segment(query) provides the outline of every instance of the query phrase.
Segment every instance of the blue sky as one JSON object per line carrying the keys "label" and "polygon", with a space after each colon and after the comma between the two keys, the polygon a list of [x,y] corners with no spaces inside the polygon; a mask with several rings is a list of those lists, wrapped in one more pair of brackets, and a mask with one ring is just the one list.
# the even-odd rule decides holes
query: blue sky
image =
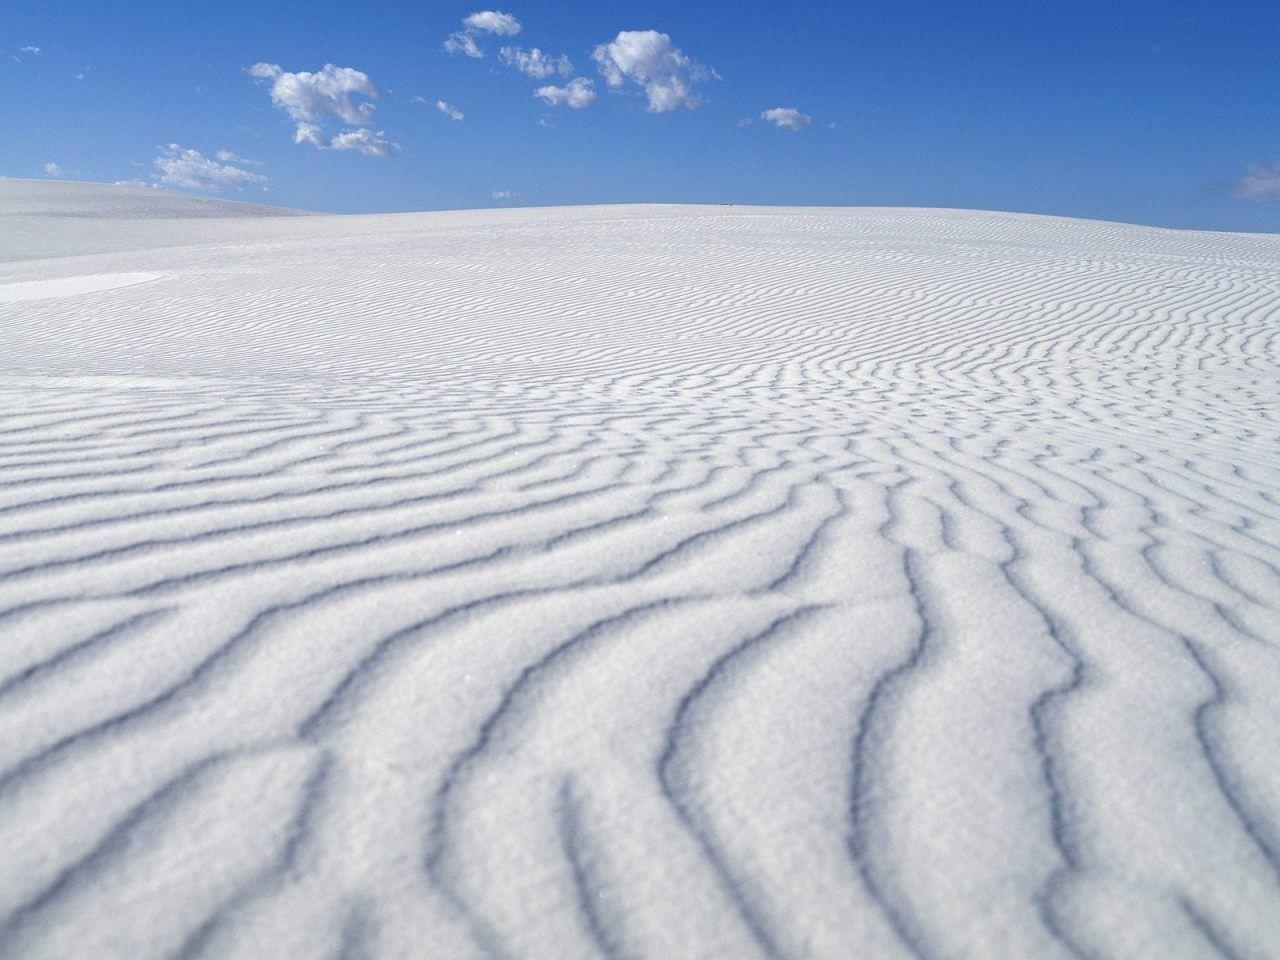
{"label": "blue sky", "polygon": [[[497,6],[438,3],[254,3],[8,2],[0,29],[0,176],[153,182],[290,206],[346,212],[631,201],[944,206],[1027,211],[1207,229],[1280,231],[1280,19],[1273,2],[873,3],[749,4],[719,2],[553,3],[502,0]],[[534,47],[547,56],[540,64],[526,59]]]}

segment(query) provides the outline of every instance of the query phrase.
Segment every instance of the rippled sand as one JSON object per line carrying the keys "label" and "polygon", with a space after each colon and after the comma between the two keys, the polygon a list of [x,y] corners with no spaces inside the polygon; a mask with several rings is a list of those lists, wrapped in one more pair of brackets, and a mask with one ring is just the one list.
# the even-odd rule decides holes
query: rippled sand
{"label": "rippled sand", "polygon": [[9,958],[837,958],[1273,957],[1280,943],[1280,237],[1182,232],[1011,214],[932,210],[630,206],[352,217],[298,216],[126,188],[0,181],[0,955]]}

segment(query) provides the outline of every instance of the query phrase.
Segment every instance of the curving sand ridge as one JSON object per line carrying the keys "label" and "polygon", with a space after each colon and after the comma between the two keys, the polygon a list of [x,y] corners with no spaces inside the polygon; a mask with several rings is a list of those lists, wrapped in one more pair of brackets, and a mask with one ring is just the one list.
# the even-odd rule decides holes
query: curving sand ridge
{"label": "curving sand ridge", "polygon": [[[0,181],[1,286],[50,284],[74,294],[0,302],[0,956],[17,958],[284,957],[757,958],[1269,958],[1280,950],[1280,237],[1192,233],[1019,215],[937,210],[599,207],[360,217],[182,217],[179,200],[143,221],[111,195],[66,238],[80,195],[6,218]],[[82,278],[155,277],[107,290]]]}

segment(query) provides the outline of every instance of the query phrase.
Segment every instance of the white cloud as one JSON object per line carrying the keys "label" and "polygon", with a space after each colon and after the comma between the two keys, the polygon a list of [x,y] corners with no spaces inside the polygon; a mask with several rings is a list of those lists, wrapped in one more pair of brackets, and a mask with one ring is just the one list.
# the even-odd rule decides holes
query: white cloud
{"label": "white cloud", "polygon": [[64,176],[64,172],[58,163],[50,161],[44,164],[42,168],[45,175],[50,177],[57,178]]}
{"label": "white cloud", "polygon": [[491,193],[491,198],[495,201],[511,200],[516,198],[518,195],[508,190],[493,190]]}
{"label": "white cloud", "polygon": [[331,138],[327,138],[321,127],[313,123],[299,122],[295,131],[294,142],[298,144],[307,144],[321,150],[354,151],[366,156],[389,157],[400,148],[399,144],[390,141],[382,130],[375,132],[365,128],[344,131]]}
{"label": "white cloud", "polygon": [[589,79],[579,77],[572,80],[564,86],[547,85],[534,90],[534,95],[552,106],[565,105],[575,109],[583,108],[595,101],[597,95],[595,91],[593,82]]}
{"label": "white cloud", "polygon": [[1280,202],[1280,161],[1273,165],[1259,164],[1248,167],[1244,176],[1226,185],[1229,195],[1238,199],[1255,202]]}
{"label": "white cloud", "polygon": [[42,52],[41,48],[36,46],[28,45],[20,48],[19,52],[34,55],[40,55]]}
{"label": "white cloud", "polygon": [[811,125],[813,118],[792,107],[775,107],[761,112],[761,118],[781,128],[799,132]]}
{"label": "white cloud", "polygon": [[444,41],[443,49],[451,54],[462,53],[473,58],[482,58],[484,54],[483,50],[476,44],[474,31],[459,31],[452,34]]}
{"label": "white cloud", "polygon": [[207,190],[220,192],[232,189],[238,189],[250,184],[264,184],[268,181],[265,176],[205,157],[197,150],[183,148],[176,143],[161,148],[161,153],[152,162],[159,172],[152,178],[163,184],[189,189]]}
{"label": "white cloud", "polygon": [[308,144],[318,149],[326,149],[328,145],[328,140],[320,126],[311,123],[299,122],[296,127],[294,138],[294,144]]}
{"label": "white cloud", "polygon": [[460,121],[464,120],[464,114],[443,100],[437,100],[435,105],[438,110],[454,121]]}
{"label": "white cloud", "polygon": [[567,77],[573,73],[573,64],[566,55],[555,57],[545,53],[536,47],[527,51],[517,46],[503,46],[498,55],[502,62],[533,78],[543,79],[556,73]]}
{"label": "white cloud", "polygon": [[261,161],[253,160],[241,157],[229,150],[224,148],[218,150],[215,155],[217,159],[226,163],[234,163],[257,166],[261,166]]}
{"label": "white cloud", "polygon": [[471,14],[463,20],[464,29],[455,31],[444,41],[443,49],[452,54],[461,53],[473,58],[484,58],[484,51],[476,42],[476,36],[481,33],[491,33],[502,36],[513,36],[521,32],[522,26],[514,16],[500,11],[479,11]]}
{"label": "white cloud", "polygon": [[513,36],[521,32],[522,26],[514,16],[500,11],[481,11],[469,15],[463,22],[465,26],[474,30],[493,33],[504,36]]}
{"label": "white cloud", "polygon": [[362,128],[343,132],[331,139],[328,149],[337,150],[353,150],[367,156],[387,157],[400,148],[399,144],[393,142],[386,138],[384,130],[375,132]]}
{"label": "white cloud", "polygon": [[610,87],[620,87],[628,80],[642,87],[648,99],[648,112],[661,113],[683,108],[692,109],[700,105],[701,99],[693,90],[693,84],[701,80],[718,78],[714,71],[694,61],[673,45],[669,35],[652,30],[620,32],[614,40],[596,47],[592,56]]}
{"label": "white cloud", "polygon": [[326,118],[334,118],[357,126],[369,120],[375,112],[375,105],[368,102],[355,102],[352,98],[357,95],[375,99],[381,94],[368,75],[357,69],[326,64],[317,72],[286,72],[277,64],[259,62],[250,67],[247,71],[253,78],[272,81],[270,93],[272,102],[296,122],[294,142],[328,150],[351,150],[369,156],[388,157],[400,146],[389,140],[383,131],[374,131],[361,127],[328,137],[321,124]]}
{"label": "white cloud", "polygon": [[253,78],[273,81],[270,93],[272,101],[295,121],[315,123],[326,117],[334,117],[351,124],[361,124],[371,117],[376,108],[372,103],[354,103],[353,94],[377,99],[379,92],[367,74],[357,69],[326,64],[317,72],[285,72],[279,65],[260,62],[247,69]]}

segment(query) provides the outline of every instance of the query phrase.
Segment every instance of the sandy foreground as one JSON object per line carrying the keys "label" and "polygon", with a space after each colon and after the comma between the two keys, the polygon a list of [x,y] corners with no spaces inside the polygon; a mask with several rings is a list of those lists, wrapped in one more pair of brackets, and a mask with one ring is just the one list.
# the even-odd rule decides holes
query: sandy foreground
{"label": "sandy foreground", "polygon": [[867,958],[1280,957],[1280,237],[1195,233],[1023,215],[935,210],[617,206],[348,217],[308,216],[123,187],[0,181],[0,956],[8,958]]}

